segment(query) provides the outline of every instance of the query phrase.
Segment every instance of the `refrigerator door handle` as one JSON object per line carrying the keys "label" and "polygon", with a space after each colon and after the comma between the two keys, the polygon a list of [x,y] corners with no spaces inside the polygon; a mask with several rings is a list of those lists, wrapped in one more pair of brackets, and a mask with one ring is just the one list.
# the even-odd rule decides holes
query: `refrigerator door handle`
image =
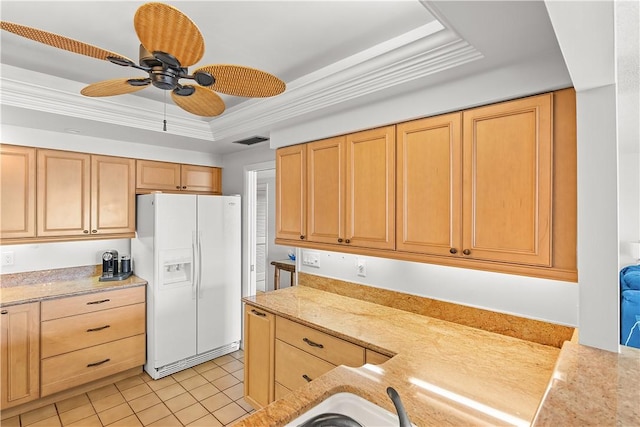
{"label": "refrigerator door handle", "polygon": [[191,266],[192,266],[191,270],[192,288],[192,299],[196,299],[197,289],[196,291],[197,281],[196,275],[197,271],[196,263],[197,257],[196,258],[197,246],[197,239],[196,232],[192,230],[192,261]]}
{"label": "refrigerator door handle", "polygon": [[201,298],[203,297],[203,292],[201,280],[202,278],[202,231],[199,231],[198,242],[198,293],[198,297]]}

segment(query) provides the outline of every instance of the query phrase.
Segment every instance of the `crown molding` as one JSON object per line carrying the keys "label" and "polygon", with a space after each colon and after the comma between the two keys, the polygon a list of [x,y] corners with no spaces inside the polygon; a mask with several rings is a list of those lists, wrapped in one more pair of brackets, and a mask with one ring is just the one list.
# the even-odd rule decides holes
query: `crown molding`
{"label": "crown molding", "polygon": [[84,84],[4,65],[0,79],[0,101],[5,105],[92,120],[151,131],[160,132],[158,122],[165,105],[171,126],[168,133],[209,141],[218,141],[252,133],[257,130],[272,127],[277,123],[387,89],[483,58],[482,54],[452,30],[435,20],[427,24],[346,58],[289,83],[285,92],[275,97],[249,100],[229,109],[222,115],[207,121],[200,118],[186,118],[178,107],[136,96],[111,98],[92,98],[79,95]]}

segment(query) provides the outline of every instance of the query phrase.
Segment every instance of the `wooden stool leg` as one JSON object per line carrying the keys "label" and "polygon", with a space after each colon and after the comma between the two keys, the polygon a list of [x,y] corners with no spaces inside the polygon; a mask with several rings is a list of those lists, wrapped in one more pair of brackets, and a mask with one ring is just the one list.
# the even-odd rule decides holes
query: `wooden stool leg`
{"label": "wooden stool leg", "polygon": [[294,271],[291,271],[290,274],[290,286],[294,286],[294,273],[295,275]]}
{"label": "wooden stool leg", "polygon": [[279,289],[280,275],[280,270],[278,266],[275,266],[274,283],[274,290],[278,290]]}

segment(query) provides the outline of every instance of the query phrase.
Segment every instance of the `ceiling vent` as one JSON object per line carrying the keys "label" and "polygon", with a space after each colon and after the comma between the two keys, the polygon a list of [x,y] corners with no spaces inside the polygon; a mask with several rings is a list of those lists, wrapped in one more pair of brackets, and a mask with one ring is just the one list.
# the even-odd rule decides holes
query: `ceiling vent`
{"label": "ceiling vent", "polygon": [[265,141],[269,140],[269,138],[260,136],[255,136],[242,140],[235,141],[232,143],[235,143],[249,146],[255,144]]}

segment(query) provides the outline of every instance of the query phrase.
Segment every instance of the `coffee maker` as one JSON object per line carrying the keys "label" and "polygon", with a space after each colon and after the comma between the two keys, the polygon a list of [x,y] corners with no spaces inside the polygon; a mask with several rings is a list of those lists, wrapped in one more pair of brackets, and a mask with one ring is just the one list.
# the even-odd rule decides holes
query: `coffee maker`
{"label": "coffee maker", "polygon": [[131,258],[128,256],[122,256],[122,261],[120,265],[117,250],[107,250],[102,255],[102,274],[98,281],[114,281],[123,280],[132,275],[131,266]]}
{"label": "coffee maker", "polygon": [[118,275],[119,266],[118,261],[118,254],[117,250],[107,250],[102,255],[103,264],[102,275],[103,278],[111,278]]}

